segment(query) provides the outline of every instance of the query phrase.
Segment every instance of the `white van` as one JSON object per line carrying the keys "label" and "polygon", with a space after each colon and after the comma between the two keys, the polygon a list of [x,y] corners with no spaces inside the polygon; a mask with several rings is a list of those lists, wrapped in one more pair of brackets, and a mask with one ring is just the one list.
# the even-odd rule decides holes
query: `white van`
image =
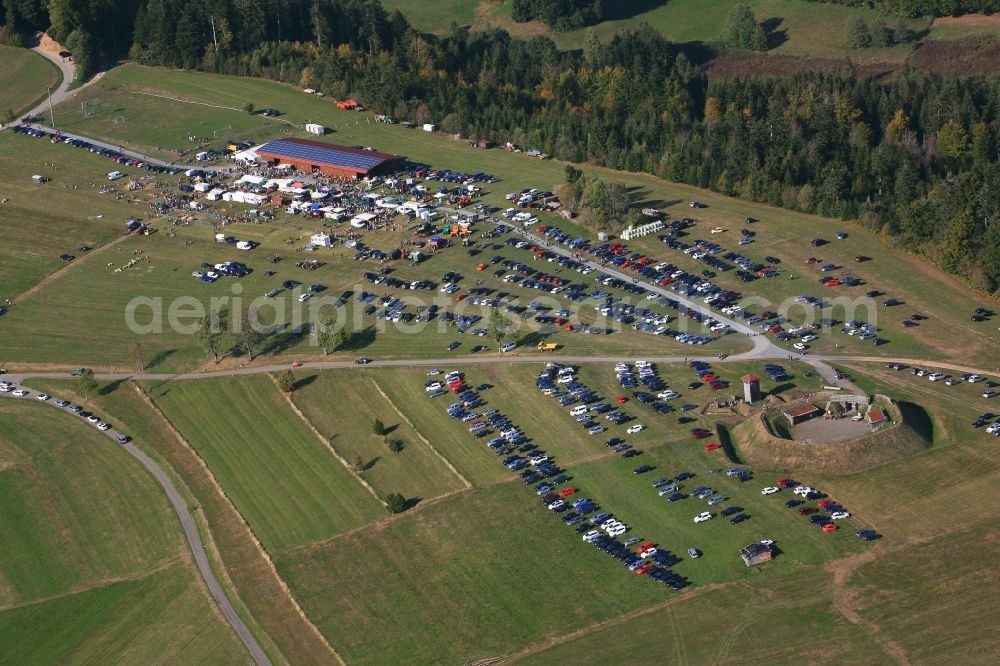
{"label": "white van", "polygon": [[569,412],[571,416],[580,416],[587,413],[588,409],[585,405],[580,405],[573,408]]}
{"label": "white van", "polygon": [[123,178],[125,174],[121,172],[116,170],[108,173],[107,178],[112,181]]}

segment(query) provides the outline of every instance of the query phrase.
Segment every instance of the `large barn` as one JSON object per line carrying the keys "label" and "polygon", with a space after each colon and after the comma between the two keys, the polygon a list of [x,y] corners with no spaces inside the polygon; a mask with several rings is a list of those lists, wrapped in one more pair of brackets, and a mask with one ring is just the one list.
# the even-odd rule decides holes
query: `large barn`
{"label": "large barn", "polygon": [[320,172],[327,176],[346,178],[362,178],[372,175],[390,173],[398,167],[403,157],[374,151],[335,145],[318,141],[296,138],[287,138],[269,142],[256,149],[257,154],[265,162],[290,164],[304,172]]}

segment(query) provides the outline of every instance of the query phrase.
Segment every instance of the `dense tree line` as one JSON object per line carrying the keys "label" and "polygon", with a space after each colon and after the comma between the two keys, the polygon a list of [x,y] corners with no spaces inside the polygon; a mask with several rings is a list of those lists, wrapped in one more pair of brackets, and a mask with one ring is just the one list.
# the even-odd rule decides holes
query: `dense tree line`
{"label": "dense tree line", "polygon": [[859,16],[854,16],[848,22],[846,32],[846,44],[852,48],[887,47],[912,42],[916,39],[916,33],[908,28],[900,19],[894,26],[890,26],[885,20],[877,19],[869,23]]}
{"label": "dense tree line", "polygon": [[848,6],[873,8],[904,17],[937,17],[958,15],[968,13],[989,13],[1000,11],[1000,0],[809,0],[811,1],[845,5]]}
{"label": "dense tree line", "polygon": [[518,22],[524,22],[537,19],[556,30],[568,30],[598,23],[605,19],[605,0],[512,0],[511,7],[511,17]]}
{"label": "dense tree line", "polygon": [[[550,39],[514,40],[505,31],[475,32],[459,28],[442,37],[417,33],[399,13],[387,14],[376,0],[146,0],[136,11],[130,53],[138,62],[273,79],[322,90],[332,97],[354,96],[381,113],[416,122],[432,121],[448,132],[538,148],[562,160],[650,173],[747,199],[824,215],[856,219],[902,246],[924,254],[989,292],[1000,288],[1000,166],[1000,78],[945,77],[905,69],[888,81],[856,77],[852,72],[802,72],[785,78],[749,77],[709,80],[658,32],[646,25],[603,43],[591,34],[580,51],[559,51]],[[570,192],[597,222],[619,216],[620,193],[613,186],[583,179]]]}

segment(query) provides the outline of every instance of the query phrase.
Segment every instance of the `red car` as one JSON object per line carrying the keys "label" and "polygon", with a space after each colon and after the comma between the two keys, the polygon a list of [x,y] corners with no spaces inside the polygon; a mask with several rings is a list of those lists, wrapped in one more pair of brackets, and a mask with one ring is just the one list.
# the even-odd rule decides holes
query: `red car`
{"label": "red car", "polygon": [[864,256],[860,255],[859,255],[854,258],[854,262],[861,263],[868,260],[868,258]]}
{"label": "red car", "polygon": [[654,545],[652,541],[646,541],[639,548],[640,552],[655,547],[655,543]]}
{"label": "red car", "polygon": [[298,362],[294,362],[291,367],[293,368],[297,368],[302,367],[302,363]]}
{"label": "red car", "polygon": [[624,404],[626,403],[628,399],[626,397],[622,396],[617,396],[616,395],[615,400],[617,404]]}
{"label": "red car", "polygon": [[831,533],[837,530],[838,526],[832,523],[827,523],[822,528],[823,533]]}
{"label": "red car", "polygon": [[812,265],[818,263],[818,259],[814,257],[809,257],[806,261],[806,263]]}
{"label": "red car", "polygon": [[571,496],[576,493],[576,488],[568,487],[558,492],[558,496],[562,498]]}
{"label": "red car", "polygon": [[817,509],[810,507],[803,507],[799,509],[799,515],[803,516],[807,516],[812,514],[817,513]]}
{"label": "red car", "polygon": [[645,564],[637,568],[634,572],[638,575],[642,575],[648,572],[653,569],[654,564],[648,563],[650,564]]}
{"label": "red car", "polygon": [[704,449],[708,452],[719,450],[721,448],[719,444],[714,443],[710,443],[705,445]]}
{"label": "red car", "polygon": [[818,502],[819,507],[824,509],[837,503],[833,500],[827,499]]}
{"label": "red car", "polygon": [[778,479],[777,485],[780,487],[785,488],[793,487],[798,484],[793,480],[785,478]]}
{"label": "red car", "polygon": [[718,379],[718,376],[712,373],[708,373],[700,376],[700,379],[705,382],[710,382],[710,381]]}

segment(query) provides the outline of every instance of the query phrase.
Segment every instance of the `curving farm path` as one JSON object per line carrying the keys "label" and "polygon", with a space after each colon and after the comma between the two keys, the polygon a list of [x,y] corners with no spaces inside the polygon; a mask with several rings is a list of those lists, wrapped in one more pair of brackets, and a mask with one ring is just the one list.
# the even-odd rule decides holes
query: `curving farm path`
{"label": "curving farm path", "polygon": [[[141,464],[156,480],[163,489],[180,522],[187,542],[199,571],[213,600],[244,646],[257,666],[270,666],[271,662],[265,652],[230,602],[212,569],[193,518],[183,497],[169,477],[160,466],[130,441],[120,446]],[[38,398],[41,392],[25,389],[26,394],[22,396],[14,396],[12,392],[0,393],[0,397],[29,400]],[[117,443],[119,434],[116,430],[110,429],[103,433]],[[50,399],[44,403],[56,409],[61,409]]]}

